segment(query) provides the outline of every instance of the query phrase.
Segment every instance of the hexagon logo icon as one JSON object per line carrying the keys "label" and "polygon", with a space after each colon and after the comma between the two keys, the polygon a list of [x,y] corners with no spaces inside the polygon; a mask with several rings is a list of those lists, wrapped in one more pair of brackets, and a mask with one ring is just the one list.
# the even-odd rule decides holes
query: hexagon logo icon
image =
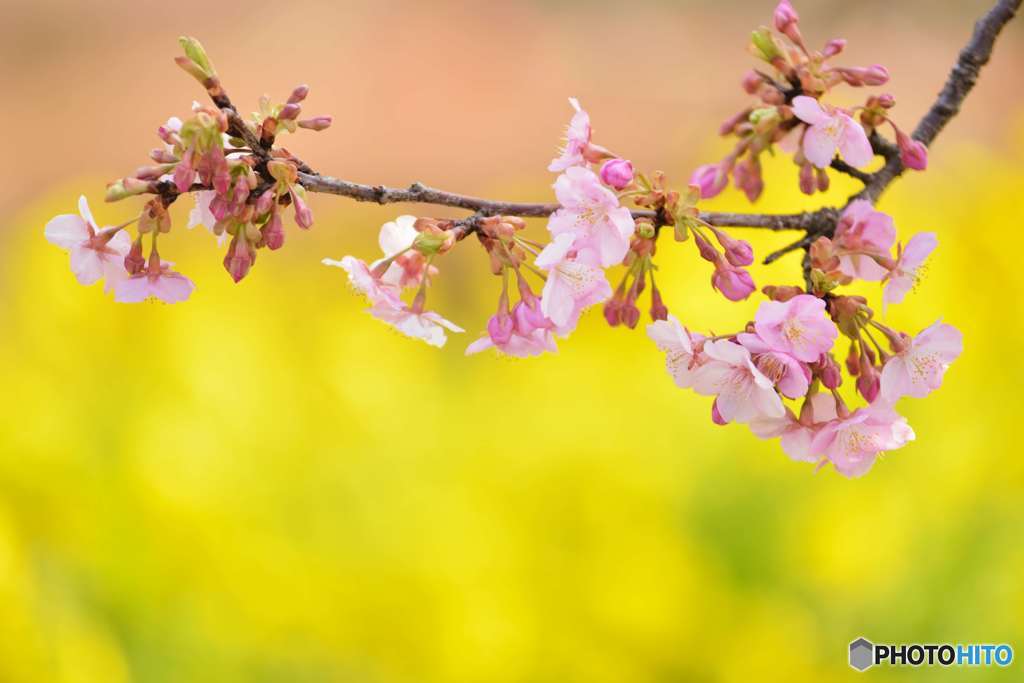
{"label": "hexagon logo icon", "polygon": [[849,644],[849,665],[856,670],[862,672],[873,666],[873,644],[864,637],[860,637]]}

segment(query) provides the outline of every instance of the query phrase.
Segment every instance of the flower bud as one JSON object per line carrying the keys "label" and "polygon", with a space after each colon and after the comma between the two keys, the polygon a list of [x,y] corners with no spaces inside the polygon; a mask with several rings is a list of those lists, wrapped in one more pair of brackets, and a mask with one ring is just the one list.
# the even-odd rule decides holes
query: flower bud
{"label": "flower bud", "polygon": [[826,353],[822,355],[820,362],[821,366],[820,371],[820,376],[822,385],[829,389],[835,389],[842,385],[842,376],[840,368],[831,354]]}
{"label": "flower bud", "polygon": [[323,131],[330,127],[333,121],[333,117],[329,115],[321,115],[310,119],[300,120],[296,123],[299,127],[316,131]]}
{"label": "flower bud", "polygon": [[274,211],[266,223],[261,230],[262,234],[261,240],[263,244],[272,250],[276,250],[283,246],[285,239],[285,233],[283,227],[283,221],[279,212]]}
{"label": "flower bud", "polygon": [[747,241],[734,239],[724,231],[715,227],[711,227],[719,243],[725,251],[725,256],[727,261],[734,266],[748,266],[752,264],[754,259],[753,251],[751,246]]}
{"label": "flower bud", "polygon": [[927,148],[922,142],[912,139],[900,130],[896,128],[897,136],[897,141],[900,153],[901,160],[904,166],[910,169],[921,171],[926,170],[928,163],[928,153]]}
{"label": "flower bud", "polygon": [[233,237],[223,262],[225,268],[236,284],[247,275],[256,257],[255,250],[242,233]]}
{"label": "flower bud", "polygon": [[880,86],[886,84],[890,79],[890,75],[888,69],[882,65],[876,64],[869,67],[864,68],[862,78],[865,84],[869,86]]}
{"label": "flower bud", "polygon": [[512,317],[507,311],[501,311],[490,318],[487,324],[488,335],[493,343],[500,346],[508,343],[511,339],[515,329],[515,322]]}
{"label": "flower bud", "polygon": [[732,301],[739,301],[747,298],[755,291],[756,287],[750,274],[744,269],[720,263],[716,267],[712,277],[712,287]]}
{"label": "flower bud", "polygon": [[802,193],[808,195],[813,195],[817,189],[816,176],[814,167],[811,163],[807,162],[801,166],[799,174],[799,186]]}
{"label": "flower bud", "polygon": [[824,59],[828,59],[839,54],[844,50],[847,43],[846,39],[832,39],[826,43],[822,53]]}
{"label": "flower bud", "polygon": [[278,118],[282,120],[295,120],[301,112],[301,106],[296,103],[289,103],[283,106],[279,114]]}
{"label": "flower bud", "polygon": [[179,43],[184,51],[186,56],[194,65],[200,69],[206,78],[215,77],[216,72],[205,50],[199,41],[193,37],[181,36],[179,39]]}
{"label": "flower bud", "polygon": [[310,89],[308,85],[303,84],[296,87],[288,98],[287,104],[297,104],[305,100],[308,95]]}
{"label": "flower bud", "polygon": [[757,94],[761,87],[765,82],[764,77],[753,70],[749,70],[744,76],[741,82],[742,87],[747,94],[752,95]]}
{"label": "flower bud", "polygon": [[140,234],[133,242],[131,247],[124,259],[124,265],[126,270],[131,276],[142,272],[146,265],[146,261],[142,253],[142,235]]}
{"label": "flower bud", "polygon": [[869,403],[873,403],[878,396],[880,389],[880,375],[875,365],[863,364],[861,370],[862,370],[856,382],[856,387],[859,394]]}
{"label": "flower bud", "polygon": [[621,312],[624,305],[623,299],[618,294],[605,303],[602,311],[605,319],[610,326],[614,327],[619,325],[622,321]]}
{"label": "flower bud", "polygon": [[698,248],[701,258],[709,262],[716,264],[720,262],[721,256],[711,243],[698,231],[693,231],[695,243]]}
{"label": "flower bud", "polygon": [[884,109],[890,109],[895,106],[896,102],[895,97],[891,94],[887,93],[883,93],[876,98],[878,106]]}
{"label": "flower bud", "polygon": [[639,308],[634,304],[626,304],[621,307],[620,314],[621,323],[631,329],[635,329],[640,319],[641,314]]}
{"label": "flower bud", "polygon": [[752,45],[755,55],[767,62],[771,62],[776,59],[782,56],[768,28],[763,27],[752,32],[751,39]]}
{"label": "flower bud", "polygon": [[689,184],[699,187],[701,198],[708,199],[720,194],[728,184],[728,172],[722,164],[706,164],[697,168],[692,175]]}
{"label": "flower bud", "polygon": [[291,194],[296,224],[301,228],[308,229],[313,226],[313,215],[310,208],[302,196],[303,192],[301,186],[296,186],[291,189]]}
{"label": "flower bud", "polygon": [[787,35],[791,30],[799,21],[799,17],[789,0],[780,0],[773,13],[773,24],[776,30]]}
{"label": "flower bud", "polygon": [[150,182],[134,178],[123,178],[108,184],[106,190],[105,201],[110,202],[119,201],[128,197],[142,194],[148,191],[150,187]]}
{"label": "flower bud", "polygon": [[655,285],[652,289],[650,315],[652,319],[656,321],[661,320],[667,320],[669,312],[668,308],[664,303],[661,296],[660,291]]}
{"label": "flower bud", "polygon": [[619,158],[607,160],[602,166],[600,172],[600,179],[606,184],[618,190],[622,190],[628,186],[633,182],[634,174],[633,166],[630,161]]}

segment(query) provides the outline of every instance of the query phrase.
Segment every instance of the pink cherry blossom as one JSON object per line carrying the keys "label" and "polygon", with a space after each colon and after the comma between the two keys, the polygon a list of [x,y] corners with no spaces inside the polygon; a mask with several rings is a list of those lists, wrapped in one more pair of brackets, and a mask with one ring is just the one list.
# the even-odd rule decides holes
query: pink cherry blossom
{"label": "pink cherry blossom", "polygon": [[47,223],[43,232],[47,240],[69,252],[72,272],[80,284],[90,285],[105,278],[105,291],[110,291],[128,275],[124,265],[124,259],[131,247],[131,238],[124,230],[116,228],[98,229],[85,197],[81,196],[79,200],[79,215],[67,214],[57,216]]}
{"label": "pink cherry blossom", "polygon": [[397,286],[383,281],[371,271],[369,266],[363,261],[352,256],[345,256],[339,261],[327,258],[321,260],[324,265],[342,268],[348,273],[349,280],[353,287],[373,304],[383,304],[396,309],[403,309],[404,305],[400,298],[400,292]]}
{"label": "pink cherry blossom", "polygon": [[905,419],[890,409],[876,404],[856,411],[847,417],[834,420],[823,427],[813,439],[810,446],[812,454],[825,456],[840,473],[848,477],[859,477],[866,473],[883,452],[899,448],[915,438],[915,434]]}
{"label": "pink cherry blossom", "polygon": [[819,458],[812,452],[811,443],[823,426],[837,417],[835,399],[830,393],[820,392],[810,396],[798,420],[788,408],[780,419],[760,416],[752,420],[749,425],[753,433],[761,439],[779,438],[781,447],[788,456],[796,461],[815,462]]}
{"label": "pink cherry blossom", "polygon": [[590,141],[592,133],[589,115],[580,106],[577,98],[570,98],[569,101],[575,112],[567,129],[565,145],[560,152],[559,156],[550,163],[548,170],[554,172],[561,172],[571,167],[587,165],[583,153]]}
{"label": "pink cherry blossom", "polygon": [[950,325],[937,321],[912,339],[907,339],[906,347],[887,361],[881,372],[881,398],[890,405],[903,396],[921,398],[938,389],[949,366],[962,353],[963,343],[961,332]]}
{"label": "pink cherry blossom", "polygon": [[693,373],[692,384],[695,391],[702,395],[716,396],[715,407],[724,422],[748,422],[758,416],[781,417],[785,412],[781,399],[774,389],[772,381],[756,368],[749,353],[742,345],[726,340],[704,342],[703,350],[708,360]]}
{"label": "pink cherry blossom", "polygon": [[155,250],[151,254],[147,266],[138,273],[119,281],[115,287],[115,301],[123,303],[137,303],[153,298],[171,304],[187,300],[195,287],[194,283],[184,275],[170,270],[172,263],[160,260]]}
{"label": "pink cherry blossom", "polygon": [[789,398],[797,398],[807,394],[811,378],[811,371],[806,365],[787,353],[773,350],[771,346],[755,334],[742,333],[737,336],[737,341],[750,352],[756,367],[767,377],[771,380],[782,394]]}
{"label": "pink cherry blossom", "polygon": [[886,214],[878,211],[866,200],[855,200],[848,205],[838,222],[833,242],[840,249],[840,271],[848,276],[867,281],[881,281],[889,271],[879,264],[873,256],[888,258],[891,249],[896,239],[896,230],[892,218]]}
{"label": "pink cherry blossom", "polygon": [[415,227],[417,217],[410,215],[404,215],[382,225],[379,235],[379,245],[385,257],[372,263],[370,267],[376,270],[386,259],[392,261],[380,279],[385,283],[401,287],[412,287],[419,286],[425,276],[437,274],[437,269],[433,266],[428,267],[425,257],[419,252],[411,249],[419,233]]}
{"label": "pink cherry blossom", "polygon": [[432,311],[417,312],[406,306],[396,307],[389,301],[383,300],[374,304],[369,311],[373,316],[387,323],[407,336],[423,340],[428,344],[439,348],[444,346],[447,340],[446,330],[458,333],[464,332],[463,329]]}
{"label": "pink cherry blossom", "polygon": [[611,296],[612,290],[600,265],[600,261],[596,253],[589,249],[576,252],[572,250],[574,238],[573,233],[563,233],[556,236],[553,240],[538,256],[535,262],[538,267],[548,272],[541,300],[541,311],[558,327],[564,329],[572,327],[582,311],[589,306],[602,302]]}
{"label": "pink cherry blossom", "polygon": [[900,249],[895,268],[889,274],[883,292],[883,303],[888,304],[900,303],[917,282],[918,272],[925,261],[938,244],[936,234],[931,232],[915,234],[904,247]]}
{"label": "pink cherry blossom", "polygon": [[834,108],[824,109],[816,99],[806,96],[799,96],[793,99],[793,110],[796,116],[809,125],[803,140],[803,151],[808,160],[819,168],[825,168],[830,165],[838,149],[845,161],[854,167],[864,167],[872,161],[874,154],[863,128],[848,113]]}
{"label": "pink cherry blossom", "polygon": [[619,201],[615,194],[601,184],[600,179],[589,169],[581,167],[571,167],[558,177],[554,185],[555,192],[561,207],[549,219],[548,227],[552,235],[573,234],[573,249],[593,249],[600,257],[600,266],[609,267],[621,263],[628,250],[630,239],[635,230],[635,223],[629,210],[619,205]]}
{"label": "pink cherry blossom", "polygon": [[813,362],[831,349],[838,335],[837,327],[825,316],[825,302],[817,297],[803,293],[784,302],[766,301],[761,304],[755,317],[755,332],[773,350],[788,354],[801,361]]}
{"label": "pink cherry blossom", "polygon": [[660,351],[666,353],[666,368],[679,388],[687,388],[692,385],[694,372],[701,363],[700,354],[695,351],[693,341],[703,341],[703,337],[699,335],[691,335],[679,322],[674,316],[668,315],[667,319],[655,321],[647,326],[647,334],[655,343]]}

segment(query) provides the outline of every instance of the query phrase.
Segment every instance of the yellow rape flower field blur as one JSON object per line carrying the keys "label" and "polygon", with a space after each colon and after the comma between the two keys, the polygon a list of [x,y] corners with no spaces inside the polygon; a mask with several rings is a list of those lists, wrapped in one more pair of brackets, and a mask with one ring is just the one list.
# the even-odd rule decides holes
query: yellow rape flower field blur
{"label": "yellow rape flower field blur", "polygon": [[[373,253],[377,226],[398,212],[314,196],[317,224],[309,234],[290,230],[288,248],[265,256],[241,286],[231,284],[210,234],[176,229],[165,243],[198,288],[187,305],[116,305],[97,287],[76,286],[63,253],[44,242],[41,226],[54,214],[73,211],[79,188],[87,188],[99,219],[109,224],[132,208],[101,204],[101,177],[51,189],[39,202],[4,220],[6,265],[0,278],[2,425],[0,432],[0,681],[347,681],[432,683],[858,680],[846,663],[846,645],[860,634],[884,642],[1006,642],[1024,648],[1024,478],[1019,427],[1024,370],[1019,282],[1024,139],[1018,131],[1000,154],[944,141],[929,173],[905,178],[882,201],[905,239],[918,230],[936,230],[941,244],[920,287],[885,319],[914,332],[943,316],[965,333],[965,351],[934,396],[901,405],[919,437],[856,481],[788,460],[775,443],[758,441],[744,427],[711,425],[709,400],[676,389],[646,335],[608,327],[592,312],[558,354],[527,361],[462,356],[493,306],[498,288],[476,246],[467,242],[444,260],[432,303],[469,331],[439,351],[393,333],[367,316],[337,270],[319,266],[320,257]],[[733,329],[752,315],[759,299],[724,306],[690,245],[674,246],[666,236],[659,253],[666,302],[680,321],[713,329]],[[826,200],[799,197],[791,164],[778,160],[766,170],[770,190],[758,210],[779,211],[841,200],[853,186],[838,179]],[[872,680],[1015,680],[1021,665],[1008,670],[875,669]],[[759,283],[797,276],[798,254],[781,265],[752,272]],[[745,233],[760,255],[785,243],[786,235]],[[496,187],[505,196],[544,196],[544,185]],[[732,192],[708,207],[743,210]],[[173,208],[176,225],[183,226],[188,200]]]}

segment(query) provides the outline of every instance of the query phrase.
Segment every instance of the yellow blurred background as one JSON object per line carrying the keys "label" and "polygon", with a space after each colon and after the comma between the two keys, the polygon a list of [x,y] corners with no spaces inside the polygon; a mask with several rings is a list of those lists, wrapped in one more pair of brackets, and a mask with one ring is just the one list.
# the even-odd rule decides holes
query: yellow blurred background
{"label": "yellow blurred background", "polygon": [[[854,482],[789,461],[775,443],[759,442],[742,427],[713,427],[707,400],[675,389],[646,335],[607,327],[591,313],[558,354],[524,362],[462,355],[493,309],[499,287],[470,240],[443,259],[432,305],[469,330],[440,351],[396,335],[364,314],[337,270],[319,266],[321,257],[375,256],[378,225],[416,207],[378,207],[313,196],[317,223],[309,234],[290,228],[284,250],[262,254],[251,276],[233,286],[210,234],[183,230],[189,200],[175,206],[176,227],[161,251],[199,284],[188,304],[124,306],[73,281],[65,255],[42,239],[43,224],[86,193],[103,225],[128,219],[139,202],[102,205],[104,182],[144,164],[158,125],[203,95],[171,62],[180,32],[202,38],[237,104],[246,111],[264,91],[281,100],[300,81],[313,86],[305,111],[335,115],[335,127],[284,141],[321,171],[369,183],[424,183],[481,195],[547,200],[551,178],[545,170],[576,95],[591,112],[599,141],[681,183],[697,164],[719,158],[716,124],[746,101],[736,82],[751,62],[743,50],[749,30],[769,20],[773,2],[334,2],[272,3],[3,1],[0,39],[5,164],[0,164],[0,231],[7,256],[0,283],[0,681],[363,681],[384,683],[855,680],[845,648],[858,635],[880,642],[1006,642],[1024,648],[1024,473],[1017,432],[1024,376],[1018,238],[1024,180],[1024,96],[1020,89],[1023,26],[1011,24],[975,94],[932,151],[930,172],[903,178],[882,201],[902,233],[937,230],[941,245],[920,288],[886,320],[914,332],[941,317],[965,331],[965,351],[938,394],[902,404],[919,438]],[[910,129],[937,90],[986,1],[797,2],[810,42],[847,37],[846,64],[884,63],[892,70],[897,119]],[[664,241],[659,258],[667,304],[683,322],[695,328],[734,329],[752,315],[758,300],[730,306],[708,288],[709,273],[689,246]],[[855,186],[838,178],[829,197],[801,198],[791,163],[773,163],[760,211],[787,211],[841,201]],[[873,680],[1018,680],[1021,662],[1006,670],[872,670]],[[797,280],[798,256],[754,272],[759,284]],[[762,255],[791,236],[747,233]],[[732,191],[709,208],[746,210]]]}

